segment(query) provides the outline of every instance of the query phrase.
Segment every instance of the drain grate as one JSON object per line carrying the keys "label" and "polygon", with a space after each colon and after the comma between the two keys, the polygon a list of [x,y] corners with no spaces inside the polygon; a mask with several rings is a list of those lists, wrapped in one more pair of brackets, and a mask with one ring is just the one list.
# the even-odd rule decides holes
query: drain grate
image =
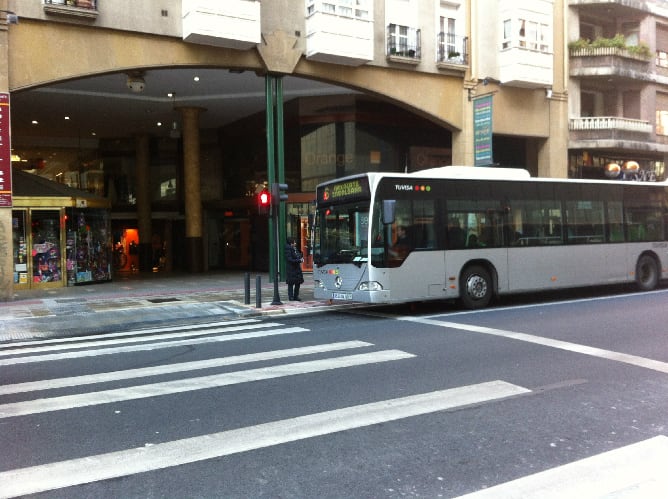
{"label": "drain grate", "polygon": [[149,302],[158,304],[159,303],[163,303],[180,301],[180,299],[176,298],[154,298],[152,299],[148,299]]}

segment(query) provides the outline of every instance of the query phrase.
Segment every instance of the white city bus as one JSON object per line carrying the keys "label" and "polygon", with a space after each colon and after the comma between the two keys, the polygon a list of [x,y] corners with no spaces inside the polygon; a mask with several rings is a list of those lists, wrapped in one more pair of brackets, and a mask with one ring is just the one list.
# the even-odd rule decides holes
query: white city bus
{"label": "white city bus", "polygon": [[668,183],[659,183],[531,178],[527,170],[450,166],[407,174],[367,173],[326,182],[317,187],[317,209],[314,248],[314,294],[316,299],[379,303],[395,303],[440,299],[459,299],[468,308],[484,308],[497,295],[605,284],[635,282],[640,290],[652,290],[668,272]]}

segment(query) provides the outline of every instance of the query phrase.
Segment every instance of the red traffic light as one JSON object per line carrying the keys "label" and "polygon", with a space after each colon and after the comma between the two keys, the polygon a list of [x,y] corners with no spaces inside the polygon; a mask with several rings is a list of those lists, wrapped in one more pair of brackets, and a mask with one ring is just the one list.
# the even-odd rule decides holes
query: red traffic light
{"label": "red traffic light", "polygon": [[258,214],[263,215],[269,215],[271,206],[271,193],[266,189],[257,194]]}
{"label": "red traffic light", "polygon": [[265,191],[260,192],[258,198],[260,206],[266,207],[270,206],[271,198],[270,194],[267,190],[263,190]]}

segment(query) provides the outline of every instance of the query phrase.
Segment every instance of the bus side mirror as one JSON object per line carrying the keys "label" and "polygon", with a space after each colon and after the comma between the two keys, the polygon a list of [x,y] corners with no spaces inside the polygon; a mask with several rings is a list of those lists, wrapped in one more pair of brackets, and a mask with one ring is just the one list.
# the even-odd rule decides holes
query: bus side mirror
{"label": "bus side mirror", "polygon": [[395,223],[395,212],[396,200],[383,200],[383,211],[382,220],[383,224],[388,225]]}

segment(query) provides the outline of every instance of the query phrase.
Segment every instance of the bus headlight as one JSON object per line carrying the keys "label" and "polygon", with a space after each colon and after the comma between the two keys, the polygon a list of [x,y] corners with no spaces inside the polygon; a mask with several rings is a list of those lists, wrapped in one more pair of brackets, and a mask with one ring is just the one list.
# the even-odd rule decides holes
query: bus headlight
{"label": "bus headlight", "polygon": [[361,283],[358,287],[358,290],[363,291],[382,291],[383,287],[379,282],[375,281],[366,281]]}

